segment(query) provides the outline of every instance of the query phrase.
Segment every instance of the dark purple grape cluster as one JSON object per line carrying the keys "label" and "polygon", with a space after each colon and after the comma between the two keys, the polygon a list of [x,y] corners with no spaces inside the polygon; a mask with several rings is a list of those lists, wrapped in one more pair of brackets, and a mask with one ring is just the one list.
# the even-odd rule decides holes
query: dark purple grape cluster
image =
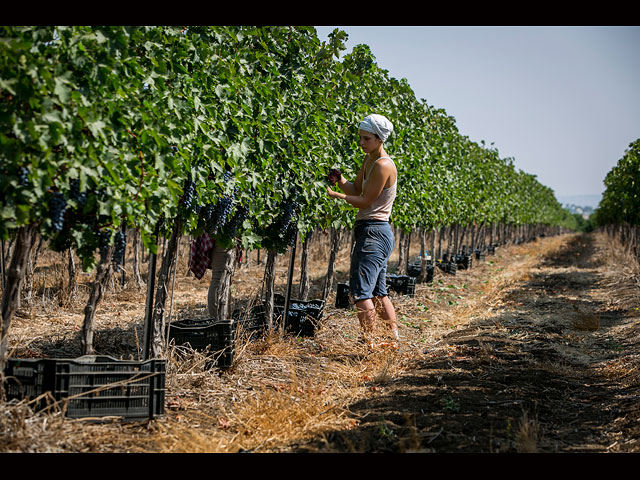
{"label": "dark purple grape cluster", "polygon": [[341,176],[341,171],[336,168],[331,168],[328,173],[326,179],[328,183],[332,186],[336,185],[336,183],[340,180]]}
{"label": "dark purple grape cluster", "polygon": [[215,204],[213,203],[209,203],[207,204],[202,206],[199,213],[201,219],[205,221],[205,223],[210,221],[212,217],[215,208]]}
{"label": "dark purple grape cluster", "polygon": [[201,207],[199,214],[200,218],[203,222],[207,231],[209,230],[211,225],[212,217],[215,207],[215,203],[209,203]]}
{"label": "dark purple grape cluster", "polygon": [[283,239],[285,243],[288,247],[290,247],[294,245],[297,239],[298,230],[297,226],[293,221],[289,226],[286,231]]}
{"label": "dark purple grape cluster", "polygon": [[299,203],[294,199],[289,199],[282,206],[282,214],[276,224],[276,236],[287,246],[292,246],[296,240],[298,231],[297,226],[297,220],[300,208]]}
{"label": "dark purple grape cluster", "polygon": [[64,224],[64,216],[67,206],[67,202],[63,194],[59,192],[55,192],[49,199],[49,217],[52,223],[52,227],[55,232],[59,232],[62,231]]}
{"label": "dark purple grape cluster", "polygon": [[[209,204],[202,207],[201,216],[205,222],[205,228],[210,234],[215,235],[220,232],[221,232],[226,223],[230,220],[230,215],[233,208],[234,196],[237,191],[232,195],[224,193],[215,204]],[[226,183],[230,181],[232,177],[232,173],[229,171],[224,171],[224,182]]]}
{"label": "dark purple grape cluster", "polygon": [[108,250],[111,237],[111,232],[108,228],[104,230],[100,230],[97,234],[98,238],[98,247],[101,254],[104,254]]}
{"label": "dark purple grape cluster", "polygon": [[299,209],[299,205],[297,201],[293,200],[290,200],[284,203],[283,210],[283,214],[280,220],[279,225],[280,227],[279,234],[282,238],[285,235],[291,223],[294,223],[297,217],[297,213]]}
{"label": "dark purple grape cluster", "polygon": [[194,204],[194,200],[197,196],[196,187],[190,176],[185,181],[181,203],[185,211],[190,212]]}
{"label": "dark purple grape cluster", "polygon": [[28,177],[28,172],[26,168],[21,166],[20,171],[18,177],[20,186],[27,186],[29,182]]}
{"label": "dark purple grape cluster", "polygon": [[75,201],[79,207],[84,206],[87,200],[87,192],[80,191],[80,183],[79,179],[72,179],[70,183],[70,191],[69,198]]}
{"label": "dark purple grape cluster", "polygon": [[123,230],[116,232],[115,239],[114,249],[113,253],[112,260],[116,265],[120,265],[123,263],[126,246],[126,234]]}
{"label": "dark purple grape cluster", "polygon": [[214,210],[212,214],[211,223],[211,233],[215,235],[220,231],[227,221],[232,209],[233,201],[233,197],[228,194],[224,194],[219,199],[215,206]]}
{"label": "dark purple grape cluster", "polygon": [[192,210],[198,215],[202,207],[200,204],[199,195],[197,191],[194,193],[194,197],[192,203]]}
{"label": "dark purple grape cluster", "polygon": [[234,238],[242,224],[247,217],[249,212],[249,206],[245,203],[236,207],[236,211],[233,216],[226,224],[224,228],[225,234],[232,238]]}

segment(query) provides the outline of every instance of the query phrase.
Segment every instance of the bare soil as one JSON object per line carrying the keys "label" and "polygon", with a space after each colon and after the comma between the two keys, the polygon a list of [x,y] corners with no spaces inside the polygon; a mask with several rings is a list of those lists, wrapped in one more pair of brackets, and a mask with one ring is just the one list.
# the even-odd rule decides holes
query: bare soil
{"label": "bare soil", "polygon": [[[346,432],[336,432],[321,442],[299,446],[297,450],[388,452],[409,451],[452,452],[640,452],[640,396],[638,363],[640,356],[639,291],[629,284],[626,291],[617,266],[612,267],[603,238],[591,234],[567,237],[562,244],[531,263],[521,265],[520,278],[495,292],[478,316],[461,325],[424,350],[424,356],[413,368],[389,382],[380,393],[354,403],[350,409],[359,420],[359,428]],[[512,267],[520,262],[521,249],[515,247],[504,253]]]}
{"label": "bare soil", "polygon": [[[207,354],[169,349],[165,416],[145,422],[125,422],[115,419],[92,422],[65,418],[62,411],[34,412],[28,403],[0,403],[0,452],[414,452],[457,453],[518,452],[640,452],[640,327],[638,267],[601,233],[566,235],[498,248],[495,254],[452,276],[437,271],[433,283],[417,285],[415,297],[393,294],[401,337],[401,349],[368,350],[361,340],[355,311],[335,308],[335,292],[329,298],[315,337],[303,338],[275,334],[256,341],[238,339],[232,369],[208,369]],[[66,295],[64,258],[57,254],[42,260],[32,279],[34,286],[11,326],[11,355],[15,357],[71,357],[80,355],[80,333],[90,274],[82,275],[77,295]],[[119,358],[137,358],[144,314],[144,289],[129,283],[122,288],[115,280],[96,314],[96,351]],[[206,309],[207,277],[197,280],[185,270],[187,253],[181,255],[170,308],[173,319],[200,317]],[[235,274],[233,295],[240,307],[251,303],[259,296],[263,268],[252,260]],[[318,245],[312,257],[312,299],[320,295],[326,271],[327,245]],[[348,247],[343,248],[336,265],[336,281],[345,281],[348,274]],[[284,289],[289,259],[283,256],[276,267],[277,291]],[[389,335],[383,325],[378,325],[381,338]]]}

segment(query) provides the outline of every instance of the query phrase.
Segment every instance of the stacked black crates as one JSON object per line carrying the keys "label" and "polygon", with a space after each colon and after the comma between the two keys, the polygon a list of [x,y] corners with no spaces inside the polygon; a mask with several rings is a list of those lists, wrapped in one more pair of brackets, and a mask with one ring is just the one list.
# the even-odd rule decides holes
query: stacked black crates
{"label": "stacked black crates", "polygon": [[399,294],[408,296],[413,297],[415,293],[415,278],[407,275],[387,275],[386,281],[387,287],[390,291],[394,291]]}
{"label": "stacked black crates", "polygon": [[457,264],[454,258],[449,259],[448,254],[444,254],[442,260],[437,260],[437,266],[444,272],[452,275],[456,275],[458,269]]}
{"label": "stacked black crates", "polygon": [[446,267],[446,273],[448,273],[452,275],[456,275],[458,269],[457,267],[457,263],[453,260],[451,260],[447,262]]}
{"label": "stacked black crates", "polygon": [[418,260],[411,263],[408,266],[408,275],[412,277],[417,277],[421,275],[422,269],[421,260]]}
{"label": "stacked black crates", "polygon": [[[408,269],[408,276],[416,278],[420,276],[422,272],[422,260],[423,259],[419,258],[413,262],[409,264]],[[426,260],[426,271],[425,282],[430,283],[433,281],[434,267],[431,260]]]}
{"label": "stacked black crates", "polygon": [[337,287],[336,298],[336,305],[335,303],[336,308],[346,308],[346,309],[350,308],[351,304],[349,296],[349,283],[338,283]]}
{"label": "stacked black crates", "polygon": [[434,265],[430,263],[426,265],[427,271],[427,273],[425,278],[425,282],[427,283],[431,283],[433,282],[434,274]]}
{"label": "stacked black crates", "polygon": [[457,266],[458,269],[463,270],[471,269],[472,268],[473,258],[471,255],[464,253],[463,254],[459,254],[455,256],[455,262]]}
{"label": "stacked black crates", "polygon": [[74,359],[54,358],[32,359],[19,359],[9,358],[4,372],[6,379],[4,384],[7,400],[18,399],[33,399],[43,396],[35,408],[41,409],[48,406],[45,394],[49,392],[51,398],[63,406],[65,415],[72,418],[88,418],[121,417],[128,420],[145,420],[164,415],[166,361],[161,359],[138,361],[118,360],[109,356],[88,355]]}
{"label": "stacked black crates", "polygon": [[235,350],[236,325],[233,319],[227,320],[218,320],[211,318],[203,319],[187,319],[171,322],[168,326],[168,338],[170,342],[173,341],[175,345],[187,345],[195,350],[202,351],[207,349],[214,354],[211,366],[224,367],[232,367]]}
{"label": "stacked black crates", "polygon": [[472,268],[473,262],[473,252],[471,247],[467,247],[463,245],[461,248],[460,253],[451,257],[455,259],[455,261],[459,270],[467,270]]}

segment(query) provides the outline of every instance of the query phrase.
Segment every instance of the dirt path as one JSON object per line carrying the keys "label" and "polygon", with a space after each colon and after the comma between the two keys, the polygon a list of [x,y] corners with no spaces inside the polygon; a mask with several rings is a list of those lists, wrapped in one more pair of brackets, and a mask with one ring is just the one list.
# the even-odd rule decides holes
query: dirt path
{"label": "dirt path", "polygon": [[[297,446],[292,451],[385,452],[623,452],[640,452],[640,386],[638,370],[640,354],[638,301],[631,297],[620,298],[625,287],[620,282],[620,272],[612,271],[604,239],[595,235],[567,236],[558,249],[532,260],[510,261],[508,265],[516,280],[505,284],[494,297],[478,299],[474,305],[484,305],[482,313],[428,347],[418,365],[394,379],[378,393],[351,405],[350,410],[359,423],[358,429],[330,434],[320,440]],[[459,311],[460,317],[469,316],[470,304]]]}

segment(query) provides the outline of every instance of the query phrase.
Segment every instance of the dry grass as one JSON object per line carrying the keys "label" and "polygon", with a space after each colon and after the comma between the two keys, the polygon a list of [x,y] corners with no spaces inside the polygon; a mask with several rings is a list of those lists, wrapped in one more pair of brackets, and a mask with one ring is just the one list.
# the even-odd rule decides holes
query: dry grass
{"label": "dry grass", "polygon": [[627,355],[623,357],[607,363],[602,366],[601,371],[603,378],[621,383],[626,388],[636,387],[640,386],[640,359],[638,355]]}
{"label": "dry grass", "polygon": [[616,239],[608,236],[603,242],[604,246],[607,269],[604,285],[615,291],[615,298],[612,299],[612,305],[624,308],[636,308],[640,306],[640,264],[636,258]]}
{"label": "dry grass", "polygon": [[529,416],[528,412],[524,411],[519,423],[518,429],[515,437],[516,449],[518,453],[538,453],[538,442],[540,431],[539,433],[540,428],[537,419]]}
{"label": "dry grass", "polygon": [[[523,245],[500,248],[496,257],[487,256],[487,261],[453,277],[437,271],[432,285],[417,285],[415,297],[394,296],[402,347],[398,350],[382,349],[369,351],[363,343],[355,311],[332,308],[335,297],[330,295],[324,317],[314,338],[298,338],[273,332],[260,340],[249,341],[243,334],[236,340],[234,366],[225,370],[208,368],[209,354],[171,346],[167,350],[166,417],[143,423],[111,421],[95,423],[65,418],[60,412],[33,412],[26,403],[0,405],[0,451],[145,452],[263,452],[286,451],[290,446],[337,431],[344,431],[357,427],[358,419],[349,409],[354,402],[376,394],[408,372],[423,359],[425,350],[438,351],[442,337],[477,320],[490,318],[516,300],[506,294],[528,278],[537,261],[565,243],[568,237],[554,237]],[[33,277],[31,294],[23,303],[11,327],[11,355],[17,357],[71,357],[79,355],[79,333],[91,275],[82,275],[76,296],[65,296],[63,257],[47,251]],[[145,291],[129,283],[122,287],[115,279],[96,313],[96,350],[119,358],[135,358],[140,350]],[[192,318],[205,315],[208,279],[198,280],[179,267],[173,294],[172,319]],[[261,288],[263,265],[255,265],[253,256],[250,264],[237,270],[232,293],[240,308],[257,301]],[[312,298],[319,298],[326,266],[329,239],[323,239],[311,257]],[[535,451],[539,425],[524,415],[518,433],[519,451]],[[345,281],[348,270],[348,247],[344,247],[336,263],[337,281]],[[281,292],[286,280],[289,256],[281,256],[276,266],[276,282]],[[490,347],[485,346],[467,353],[486,363],[492,359]],[[183,243],[178,265],[187,265],[188,242]],[[412,451],[421,441],[407,437],[404,441],[406,451]],[[381,323],[375,333],[382,339],[389,335]],[[637,370],[627,375],[637,379]],[[294,280],[300,273],[296,267]]]}

